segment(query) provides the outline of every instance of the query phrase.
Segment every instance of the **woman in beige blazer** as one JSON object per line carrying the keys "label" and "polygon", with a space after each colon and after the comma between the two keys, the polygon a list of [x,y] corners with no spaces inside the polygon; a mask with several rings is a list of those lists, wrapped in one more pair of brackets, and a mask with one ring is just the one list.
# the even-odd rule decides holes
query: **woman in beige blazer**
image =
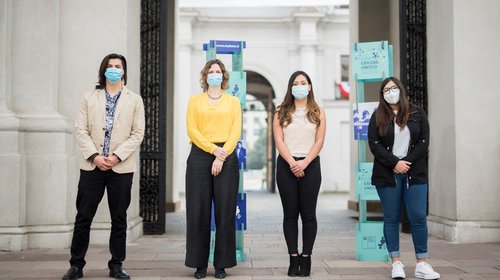
{"label": "woman in beige blazer", "polygon": [[99,71],[99,80],[95,90],[89,92],[84,95],[76,122],[76,138],[82,154],[80,177],[76,204],[77,211],[71,248],[70,268],[62,279],[75,279],[83,277],[83,268],[86,264],[85,257],[89,242],[90,226],[99,204],[106,190],[112,223],[109,246],[112,257],[107,264],[110,270],[109,276],[118,279],[129,279],[130,277],[122,267],[126,252],[127,210],[130,203],[133,173],[136,169],[135,152],[141,143],[144,135],[145,126],[143,101],[140,96],[125,87],[127,79],[127,67],[125,57],[117,54],[110,54],[103,59]]}

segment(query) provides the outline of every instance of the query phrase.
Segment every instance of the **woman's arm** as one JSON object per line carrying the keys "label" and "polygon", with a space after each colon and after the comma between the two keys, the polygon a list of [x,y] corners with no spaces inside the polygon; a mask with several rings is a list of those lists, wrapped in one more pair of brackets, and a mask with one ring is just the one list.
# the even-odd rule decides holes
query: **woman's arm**
{"label": "woman's arm", "polygon": [[381,140],[379,136],[377,127],[376,126],[376,114],[374,113],[371,118],[368,128],[368,139],[369,147],[376,160],[380,162],[387,167],[391,169],[394,169],[400,159],[392,154],[392,152],[382,145]]}
{"label": "woman's arm", "polygon": [[284,142],[284,132],[279,122],[278,116],[278,112],[276,112],[274,116],[273,123],[273,131],[275,144],[281,157],[291,165],[296,162],[295,161],[288,148]]}
{"label": "woman's arm", "polygon": [[228,139],[225,143],[223,147],[223,149],[227,151],[229,155],[233,152],[241,135],[242,125],[242,113],[241,106],[239,100],[235,100],[237,101],[233,101],[233,109],[232,124],[230,130],[230,134]]}
{"label": "woman's arm", "polygon": [[420,133],[416,143],[412,148],[409,154],[402,159],[411,162],[413,162],[419,159],[420,157],[425,156],[428,150],[430,134],[429,123],[425,111],[421,108],[419,109],[420,119]]}
{"label": "woman's arm", "polygon": [[186,118],[187,133],[193,143],[200,148],[206,152],[212,154],[217,147],[216,145],[212,143],[201,134],[198,129],[196,121],[196,110],[194,102],[194,96],[189,99]]}

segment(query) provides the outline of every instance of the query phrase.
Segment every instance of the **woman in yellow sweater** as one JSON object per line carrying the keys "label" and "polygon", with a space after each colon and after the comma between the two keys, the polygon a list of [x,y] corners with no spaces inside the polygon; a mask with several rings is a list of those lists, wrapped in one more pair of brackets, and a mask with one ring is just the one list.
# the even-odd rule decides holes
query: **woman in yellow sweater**
{"label": "woman in yellow sweater", "polygon": [[201,72],[200,84],[204,92],[191,97],[188,104],[187,115],[187,130],[192,146],[187,162],[186,179],[186,212],[187,220],[186,255],[185,266],[197,269],[194,275],[196,279],[206,278],[209,254],[210,238],[211,205],[213,200],[214,206],[216,231],[214,260],[215,278],[225,278],[226,274],[225,269],[236,265],[235,231],[235,217],[239,179],[238,163],[234,150],[241,133],[242,114],[239,99],[222,91],[228,88],[229,76],[224,65],[220,60],[216,59],[207,62]]}

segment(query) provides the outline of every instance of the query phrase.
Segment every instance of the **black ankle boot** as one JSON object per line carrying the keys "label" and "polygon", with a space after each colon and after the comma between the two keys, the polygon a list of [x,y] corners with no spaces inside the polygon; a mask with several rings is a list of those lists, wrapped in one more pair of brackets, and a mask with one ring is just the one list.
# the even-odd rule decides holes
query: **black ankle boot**
{"label": "black ankle boot", "polygon": [[207,273],[207,267],[199,267],[194,274],[194,277],[197,279],[201,279],[206,277]]}
{"label": "black ankle boot", "polygon": [[311,255],[309,255],[306,257],[302,255],[300,257],[300,265],[299,276],[304,277],[309,276],[311,271]]}
{"label": "black ankle boot", "polygon": [[290,255],[290,263],[288,271],[288,276],[295,277],[295,276],[299,276],[300,258],[297,254],[297,256],[294,256]]}

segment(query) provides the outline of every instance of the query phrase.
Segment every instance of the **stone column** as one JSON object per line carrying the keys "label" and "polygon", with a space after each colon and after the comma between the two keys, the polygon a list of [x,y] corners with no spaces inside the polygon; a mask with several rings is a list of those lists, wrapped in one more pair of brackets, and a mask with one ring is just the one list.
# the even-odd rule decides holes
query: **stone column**
{"label": "stone column", "polygon": [[19,132],[19,120],[10,109],[11,85],[10,81],[11,75],[11,47],[12,1],[2,0],[0,2],[0,144],[0,165],[3,169],[0,173],[0,217],[1,224],[0,231],[0,250],[11,250],[15,251],[27,248],[27,243],[26,229],[23,227],[25,220],[24,210],[25,206],[25,187],[22,178],[23,171],[22,162],[23,159],[20,152],[22,145],[19,144],[21,140],[21,136]]}
{"label": "stone column", "polygon": [[191,95],[201,92],[201,87],[199,92],[193,92],[193,84],[197,83],[198,77],[191,77],[192,69],[191,70],[192,58],[193,42],[192,33],[192,24],[198,14],[191,12],[181,12],[179,16],[177,53],[175,64],[175,82],[176,86],[175,90],[174,99],[175,106],[174,113],[174,131],[176,132],[174,144],[174,169],[172,190],[167,190],[167,201],[179,204],[179,193],[184,192],[185,186],[185,181],[186,161],[190,151],[190,146],[186,128],[186,112],[189,99]]}
{"label": "stone column", "polygon": [[500,29],[500,2],[493,0],[482,1],[480,5],[472,5],[466,0],[427,1],[428,91],[428,105],[431,136],[429,159],[430,178],[429,233],[456,242],[500,242],[500,184],[498,178],[500,167],[500,115],[498,109],[500,98],[498,91],[498,67],[500,63],[500,38],[494,31]]}
{"label": "stone column", "polygon": [[[317,24],[321,18],[325,16],[325,13],[311,12],[298,12],[293,15],[299,27],[298,36],[298,42],[300,57],[300,61],[299,70],[303,70],[311,77],[313,85],[319,84],[317,72],[317,58],[318,37]],[[315,91],[315,100],[321,104],[323,99],[323,93],[320,91]]]}
{"label": "stone column", "polygon": [[8,207],[1,213],[6,213],[10,218],[9,227],[2,229],[6,235],[5,230],[24,236],[28,241],[20,244],[11,244],[9,249],[18,249],[44,247],[67,247],[71,236],[71,228],[67,213],[68,184],[73,176],[71,165],[73,163],[71,129],[65,117],[57,111],[58,104],[59,44],[59,0],[31,1],[7,1],[9,14],[6,18],[2,16],[8,23],[9,38],[4,41],[11,58],[7,63],[7,94],[11,102],[11,107],[19,119],[19,126],[10,125],[10,129],[18,129],[10,135],[14,140],[17,133],[17,143],[9,143],[13,164],[2,162],[2,166],[15,169],[10,175],[13,185],[5,186],[13,201],[0,207]]}

